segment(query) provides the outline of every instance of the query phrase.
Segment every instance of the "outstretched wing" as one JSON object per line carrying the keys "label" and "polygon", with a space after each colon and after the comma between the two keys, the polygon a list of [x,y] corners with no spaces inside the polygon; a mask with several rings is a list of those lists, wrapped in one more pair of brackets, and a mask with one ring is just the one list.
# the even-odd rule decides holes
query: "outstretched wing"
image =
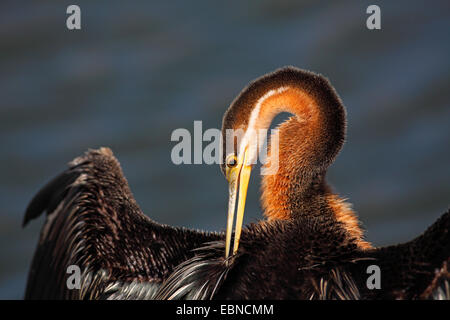
{"label": "outstretched wing", "polygon": [[[151,297],[161,283],[172,271],[179,264],[193,256],[192,250],[207,242],[218,240],[222,238],[220,234],[195,231],[182,228],[176,228],[156,223],[143,214],[132,195],[118,162],[109,148],[93,149],[71,162],[68,169],[48,183],[33,199],[27,209],[23,224],[39,216],[44,210],[48,213],[33,260],[29,274],[25,299],[83,299],[124,298],[139,299]],[[77,278],[77,270],[81,271],[81,277]]]}
{"label": "outstretched wing", "polygon": [[[450,273],[446,270],[450,260],[450,210],[448,210],[421,235],[406,243],[373,249],[364,251],[361,257],[355,259],[352,275],[357,281],[362,295],[367,299],[432,299],[438,297],[443,298],[447,294],[446,298],[450,299],[449,289]],[[373,284],[377,282],[376,277],[378,277],[379,288],[375,287],[369,288],[367,280]],[[371,265],[374,265],[380,269],[367,269]],[[378,276],[370,277],[377,274]]]}

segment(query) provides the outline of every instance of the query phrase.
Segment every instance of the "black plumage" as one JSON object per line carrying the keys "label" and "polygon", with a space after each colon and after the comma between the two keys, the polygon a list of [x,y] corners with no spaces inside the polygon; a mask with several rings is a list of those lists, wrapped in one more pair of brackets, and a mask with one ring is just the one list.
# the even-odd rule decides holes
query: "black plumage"
{"label": "black plumage", "polygon": [[[133,198],[118,162],[108,148],[91,151],[69,163],[69,169],[51,181],[37,194],[28,207],[24,221],[24,225],[45,210],[48,214],[32,264],[29,274],[25,298],[32,299],[52,299],[107,298],[118,294],[132,282],[150,284],[142,288],[142,295],[149,294],[178,264],[193,256],[192,250],[207,241],[219,240],[220,236],[215,233],[207,233],[162,225],[153,221],[143,214]],[[84,273],[83,278],[93,283],[82,290],[68,290],[66,284],[68,265],[78,265]],[[97,282],[89,279],[98,278]]]}

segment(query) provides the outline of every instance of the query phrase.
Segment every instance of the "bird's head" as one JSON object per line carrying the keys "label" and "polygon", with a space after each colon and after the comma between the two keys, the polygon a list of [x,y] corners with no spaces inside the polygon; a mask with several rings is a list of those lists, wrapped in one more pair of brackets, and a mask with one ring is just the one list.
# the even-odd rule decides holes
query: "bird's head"
{"label": "bird's head", "polygon": [[263,167],[274,167],[278,170],[267,173],[263,182],[267,190],[263,190],[263,205],[272,201],[280,201],[276,194],[270,194],[270,199],[264,198],[272,188],[284,193],[289,192],[289,185],[282,185],[293,176],[303,176],[302,184],[308,187],[308,177],[317,172],[324,171],[333,160],[343,144],[345,133],[345,111],[339,98],[327,79],[319,75],[293,67],[284,67],[251,82],[234,100],[224,115],[222,127],[223,157],[221,168],[229,184],[229,201],[226,238],[226,257],[230,255],[231,240],[235,208],[238,201],[233,251],[233,255],[237,252],[242,227],[246,197],[252,166],[257,163],[258,156],[266,140],[267,131],[274,117],[281,112],[289,112],[295,116],[279,127],[279,135],[274,143],[274,134],[271,138],[268,156]]}

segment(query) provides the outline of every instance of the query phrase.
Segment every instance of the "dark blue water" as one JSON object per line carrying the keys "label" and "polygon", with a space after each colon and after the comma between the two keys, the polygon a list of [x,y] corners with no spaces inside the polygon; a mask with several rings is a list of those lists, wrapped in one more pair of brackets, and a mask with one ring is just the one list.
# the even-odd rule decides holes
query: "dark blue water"
{"label": "dark blue water", "polygon": [[[229,1],[221,3],[210,1],[141,2],[77,1],[82,11],[82,31],[70,32],[65,27],[67,1],[44,1],[40,2],[2,1],[0,10],[0,298],[22,298],[27,273],[43,220],[34,221],[24,230],[21,225],[25,207],[38,188],[63,169],[66,163],[89,148],[110,146],[120,161],[137,200],[149,216],[162,223],[208,230],[223,230],[225,224],[227,187],[218,167],[205,165],[175,165],[170,161],[171,133],[176,128],[193,129],[193,120],[203,120],[203,128],[220,128],[222,115],[229,104],[247,82],[278,67],[290,64],[322,73],[329,78],[343,99],[348,111],[348,137],[346,145],[329,172],[329,180],[338,192],[352,202],[367,230],[367,238],[379,246],[408,240],[421,232],[446,210],[450,201],[450,45],[448,38],[450,27],[450,6],[447,1],[376,1],[382,10],[382,31],[370,31],[365,28],[365,9],[371,2],[347,1],[334,2],[304,1],[294,5],[287,1]],[[247,203],[246,223],[260,218],[258,177],[253,175]]]}

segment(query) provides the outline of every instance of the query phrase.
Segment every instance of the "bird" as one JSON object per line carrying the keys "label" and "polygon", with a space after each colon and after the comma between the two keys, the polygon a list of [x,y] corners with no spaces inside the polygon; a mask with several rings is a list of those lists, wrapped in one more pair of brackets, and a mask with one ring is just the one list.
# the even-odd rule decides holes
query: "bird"
{"label": "bird", "polygon": [[[117,159],[109,148],[92,149],[70,162],[67,169],[44,186],[33,198],[26,209],[23,226],[46,211],[46,218],[28,275],[25,299],[154,299],[158,300],[259,299],[351,300],[368,299],[450,299],[448,264],[450,260],[450,209],[422,234],[407,242],[383,247],[375,247],[367,241],[357,215],[347,200],[339,196],[326,181],[326,173],[343,146],[346,134],[346,111],[341,99],[327,78],[319,74],[287,65],[250,82],[232,102],[224,115],[222,123],[222,151],[220,167],[229,186],[226,232],[207,232],[160,224],[142,212],[135,200]],[[268,139],[268,130],[275,116],[283,111],[292,115],[271,132],[266,161],[261,167],[261,203],[263,220],[243,226],[246,197],[251,174],[255,169],[261,144],[258,132]],[[68,287],[70,265],[80,269],[79,287]]]}

